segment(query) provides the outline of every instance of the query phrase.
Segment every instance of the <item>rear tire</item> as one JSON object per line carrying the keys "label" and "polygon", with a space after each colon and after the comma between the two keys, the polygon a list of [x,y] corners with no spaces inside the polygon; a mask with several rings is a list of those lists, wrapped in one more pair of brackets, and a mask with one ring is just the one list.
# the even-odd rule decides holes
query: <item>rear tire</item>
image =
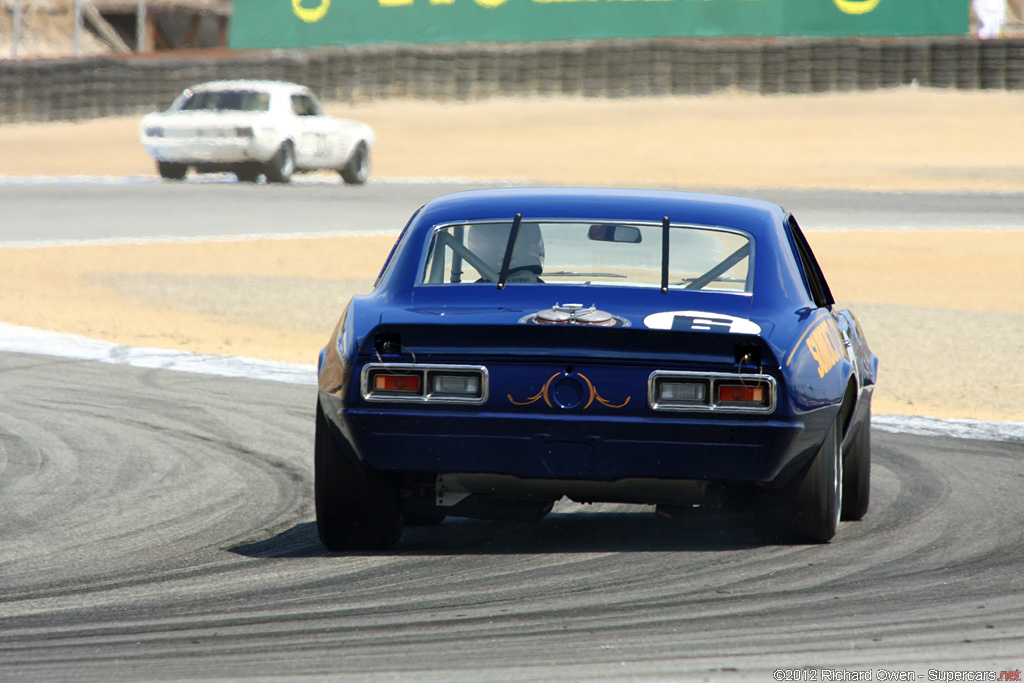
{"label": "rear tire", "polygon": [[360,185],[366,182],[370,172],[369,151],[365,143],[360,142],[357,146],[344,166],[338,170],[343,180],[346,184]]}
{"label": "rear tire", "polygon": [[866,417],[851,445],[849,451],[845,456],[843,479],[842,520],[853,521],[862,519],[868,510],[870,501],[871,445],[870,406]]}
{"label": "rear tire", "polygon": [[355,463],[353,454],[346,454],[334,436],[318,401],[316,416],[314,459],[315,478],[314,489],[318,535],[324,547],[331,551],[354,550],[388,550],[397,543],[403,530],[402,508],[396,481],[384,473],[363,470]]}
{"label": "rear tire", "polygon": [[249,165],[244,165],[236,168],[235,173],[236,177],[239,182],[253,183],[257,182],[260,174],[259,168]]}
{"label": "rear tire", "polygon": [[296,169],[295,154],[291,142],[285,141],[271,159],[265,166],[264,173],[269,182],[278,183],[289,183]]}
{"label": "rear tire", "polygon": [[189,166],[184,164],[168,162],[158,162],[157,166],[160,176],[165,179],[172,180],[182,180],[186,175]]}
{"label": "rear tire", "polygon": [[837,417],[813,460],[792,482],[773,494],[776,505],[776,529],[788,542],[815,544],[827,543],[833,538],[838,528],[842,506],[843,486],[841,435],[841,425]]}

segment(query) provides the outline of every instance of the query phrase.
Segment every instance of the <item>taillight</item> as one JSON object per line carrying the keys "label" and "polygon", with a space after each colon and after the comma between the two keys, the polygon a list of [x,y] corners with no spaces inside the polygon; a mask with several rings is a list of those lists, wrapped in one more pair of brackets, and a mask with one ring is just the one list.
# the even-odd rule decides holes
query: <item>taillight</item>
{"label": "taillight", "polygon": [[706,405],[708,398],[708,381],[674,381],[666,378],[657,383],[656,395],[658,404],[669,405]]}
{"label": "taillight", "polygon": [[452,375],[452,374],[430,373],[431,383],[430,394],[436,396],[478,397],[480,393],[480,377],[476,375],[464,374]]}
{"label": "taillight", "polygon": [[763,386],[750,386],[739,384],[718,384],[718,399],[720,403],[745,404],[764,404],[765,390]]}
{"label": "taillight", "polygon": [[363,367],[363,397],[370,401],[458,403],[482,404],[486,402],[488,374],[486,368],[478,366],[436,365],[425,364],[375,363]]}
{"label": "taillight", "polygon": [[680,411],[688,412],[711,411],[769,414],[775,410],[777,382],[774,377],[764,374],[709,373],[692,371],[666,371],[658,370],[651,374],[648,381],[648,403],[655,410]]}
{"label": "taillight", "polygon": [[407,375],[399,375],[378,373],[373,376],[373,386],[375,391],[391,393],[412,394],[420,394],[421,379],[419,374]]}

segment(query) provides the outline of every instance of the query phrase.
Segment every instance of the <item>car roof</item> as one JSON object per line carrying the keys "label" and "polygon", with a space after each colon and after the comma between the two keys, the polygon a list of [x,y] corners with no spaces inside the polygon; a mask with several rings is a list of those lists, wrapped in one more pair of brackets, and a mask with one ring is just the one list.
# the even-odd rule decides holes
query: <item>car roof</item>
{"label": "car roof", "polygon": [[666,215],[672,223],[732,227],[748,231],[756,238],[778,235],[777,230],[786,213],[779,205],[755,199],[719,195],[660,190],[584,188],[500,188],[458,192],[438,197],[426,204],[417,217],[418,226],[430,226],[452,222],[497,219],[511,220],[516,214],[522,214],[524,220],[539,221],[546,219],[565,220],[573,219],[652,222],[660,223]]}
{"label": "car roof", "polygon": [[[800,272],[789,241],[787,214],[779,205],[760,200],[730,196],[663,190],[584,188],[510,188],[464,191],[443,195],[428,202],[414,215],[378,283],[403,299],[416,286],[426,249],[437,226],[486,221],[510,222],[518,212],[524,221],[610,222],[661,224],[666,215],[674,226],[689,225],[741,230],[754,240],[754,298],[761,300],[760,306],[778,302],[805,300]],[[648,298],[632,288],[626,288],[635,302]],[[517,288],[523,297],[539,289]],[[439,294],[451,298],[456,292],[438,289]],[[601,290],[610,293],[616,287],[608,287]],[[484,296],[466,293],[466,297]]]}
{"label": "car roof", "polygon": [[269,80],[247,79],[240,79],[236,80],[222,80],[206,82],[191,86],[187,89],[194,91],[223,90],[240,90],[244,89],[270,91],[279,91],[292,92],[296,91],[309,92],[307,87],[291,82]]}

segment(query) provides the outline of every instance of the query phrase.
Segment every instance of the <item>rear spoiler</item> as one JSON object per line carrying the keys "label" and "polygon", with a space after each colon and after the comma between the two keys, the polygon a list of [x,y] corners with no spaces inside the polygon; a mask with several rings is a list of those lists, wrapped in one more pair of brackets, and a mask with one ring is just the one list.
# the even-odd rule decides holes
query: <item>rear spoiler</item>
{"label": "rear spoiler", "polygon": [[445,362],[517,357],[580,360],[602,363],[672,366],[768,367],[778,367],[779,363],[771,348],[760,335],[710,331],[661,330],[631,327],[591,327],[579,325],[493,324],[478,325],[446,322],[437,324],[380,324],[366,337],[359,350],[360,357],[403,362]]}

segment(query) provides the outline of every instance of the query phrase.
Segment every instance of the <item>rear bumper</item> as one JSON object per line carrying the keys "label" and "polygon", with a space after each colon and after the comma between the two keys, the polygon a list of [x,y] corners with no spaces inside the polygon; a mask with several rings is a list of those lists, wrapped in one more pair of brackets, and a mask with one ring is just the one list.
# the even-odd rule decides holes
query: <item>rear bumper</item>
{"label": "rear bumper", "polygon": [[265,163],[275,150],[265,148],[253,139],[240,138],[205,139],[199,138],[178,140],[158,138],[146,138],[143,143],[147,153],[157,161],[191,165],[202,164],[216,164]]}
{"label": "rear bumper", "polygon": [[368,468],[399,472],[468,473],[509,475],[525,479],[553,479],[591,481],[616,481],[633,478],[680,479],[740,483],[768,483],[792,469],[793,462],[809,457],[818,448],[802,422],[761,419],[712,419],[691,416],[648,418],[492,414],[479,412],[433,411],[428,415],[414,410],[343,409],[337,403],[330,409],[330,395],[321,393],[326,415],[339,428],[337,436],[349,442],[353,454]]}

